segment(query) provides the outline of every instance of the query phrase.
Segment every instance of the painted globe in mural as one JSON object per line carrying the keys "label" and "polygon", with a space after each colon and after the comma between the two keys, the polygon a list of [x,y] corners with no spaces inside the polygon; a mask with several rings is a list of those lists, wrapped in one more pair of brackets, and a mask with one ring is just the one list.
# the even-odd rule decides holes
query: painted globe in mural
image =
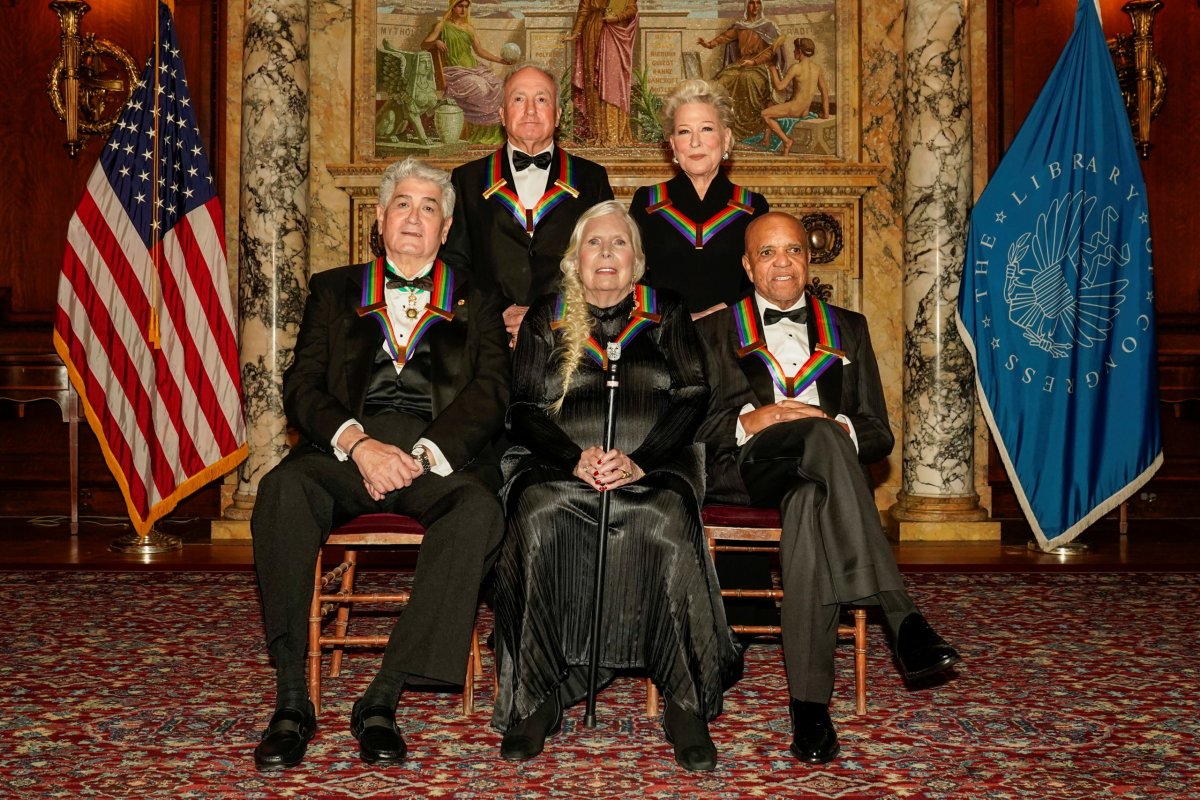
{"label": "painted globe in mural", "polygon": [[500,54],[501,58],[513,65],[521,60],[522,53],[521,47],[514,42],[508,42],[503,45],[500,50]]}

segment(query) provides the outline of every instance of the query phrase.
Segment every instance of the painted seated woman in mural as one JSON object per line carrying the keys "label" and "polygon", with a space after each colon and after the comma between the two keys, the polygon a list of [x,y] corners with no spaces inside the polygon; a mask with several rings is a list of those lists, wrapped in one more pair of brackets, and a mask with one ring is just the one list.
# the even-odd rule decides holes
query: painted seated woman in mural
{"label": "painted seated woman in mural", "polygon": [[700,45],[710,50],[720,45],[725,45],[721,69],[714,78],[730,92],[735,108],[732,129],[736,140],[744,140],[762,132],[763,126],[761,112],[772,103],[771,77],[768,70],[773,63],[781,72],[786,65],[782,50],[783,38],[777,26],[763,15],[762,0],[747,0],[743,18],[735,22],[725,32],[710,40],[698,39]]}
{"label": "painted seated woman in mural", "polygon": [[498,111],[502,103],[502,82],[488,66],[480,63],[479,59],[506,65],[512,62],[488,52],[482,45],[470,21],[470,0],[451,0],[447,12],[433,27],[421,46],[443,56],[444,62],[445,97],[454,101],[464,112],[465,122],[463,139],[475,143],[493,145],[504,142]]}

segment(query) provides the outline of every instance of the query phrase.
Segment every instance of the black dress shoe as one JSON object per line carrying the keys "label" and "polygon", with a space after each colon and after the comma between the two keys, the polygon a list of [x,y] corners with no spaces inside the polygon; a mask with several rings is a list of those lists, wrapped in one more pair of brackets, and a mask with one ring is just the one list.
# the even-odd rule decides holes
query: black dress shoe
{"label": "black dress shoe", "polygon": [[317,725],[314,706],[309,701],[303,710],[295,708],[284,708],[276,710],[254,753],[255,766],[261,770],[277,769],[295,766],[303,760],[308,744],[315,732]]}
{"label": "black dress shoe", "polygon": [[351,732],[360,745],[360,759],[366,763],[371,764],[379,763],[386,764],[398,763],[406,757],[407,749],[406,744],[395,722],[395,709],[380,705],[364,706],[361,699],[354,704],[351,719]]}
{"label": "black dress shoe", "polygon": [[530,716],[513,726],[503,736],[500,751],[501,758],[511,761],[524,761],[534,758],[543,751],[546,739],[555,735],[561,730],[563,714],[557,695],[550,695]]}
{"label": "black dress shoe", "polygon": [[790,711],[793,729],[793,739],[790,749],[791,753],[800,761],[813,764],[827,763],[838,755],[840,748],[834,726],[828,712],[828,707],[824,704],[793,699],[790,704]]}
{"label": "black dress shoe", "polygon": [[961,659],[957,651],[936,633],[921,614],[915,612],[905,617],[899,628],[893,648],[894,654],[902,675],[906,681],[915,681],[935,675],[958,663]]}
{"label": "black dress shoe", "polygon": [[674,746],[674,752],[676,763],[687,771],[706,771],[715,769],[717,762],[717,750],[710,737],[707,722],[669,701],[663,719],[663,729],[666,740]]}

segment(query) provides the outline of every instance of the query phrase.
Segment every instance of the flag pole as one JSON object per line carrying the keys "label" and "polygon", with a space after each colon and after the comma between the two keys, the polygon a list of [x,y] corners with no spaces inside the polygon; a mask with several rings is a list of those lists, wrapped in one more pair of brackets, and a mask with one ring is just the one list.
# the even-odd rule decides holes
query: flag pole
{"label": "flag pole", "polygon": [[[155,106],[152,116],[153,141],[151,193],[151,213],[155,218],[150,245],[151,265],[149,307],[146,336],[150,346],[156,350],[161,349],[161,341],[157,308],[160,296],[159,277],[161,253],[161,231],[158,223],[160,206],[159,177],[160,108],[158,104],[161,48],[161,8],[158,0],[153,0],[155,12],[153,70],[155,89],[152,95]],[[155,522],[145,534],[132,530],[116,538],[109,546],[110,551],[143,556],[177,551],[182,549],[182,538],[164,533]]]}

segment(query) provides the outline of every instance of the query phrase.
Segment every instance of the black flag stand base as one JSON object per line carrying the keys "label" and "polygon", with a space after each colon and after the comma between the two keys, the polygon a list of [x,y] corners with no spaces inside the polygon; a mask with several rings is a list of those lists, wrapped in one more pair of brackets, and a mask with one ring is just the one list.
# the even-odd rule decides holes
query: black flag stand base
{"label": "black flag stand base", "polygon": [[153,527],[146,535],[142,536],[132,531],[117,538],[109,546],[110,551],[121,553],[144,555],[159,554],[177,551],[182,549],[182,538],[161,532],[157,527]]}

